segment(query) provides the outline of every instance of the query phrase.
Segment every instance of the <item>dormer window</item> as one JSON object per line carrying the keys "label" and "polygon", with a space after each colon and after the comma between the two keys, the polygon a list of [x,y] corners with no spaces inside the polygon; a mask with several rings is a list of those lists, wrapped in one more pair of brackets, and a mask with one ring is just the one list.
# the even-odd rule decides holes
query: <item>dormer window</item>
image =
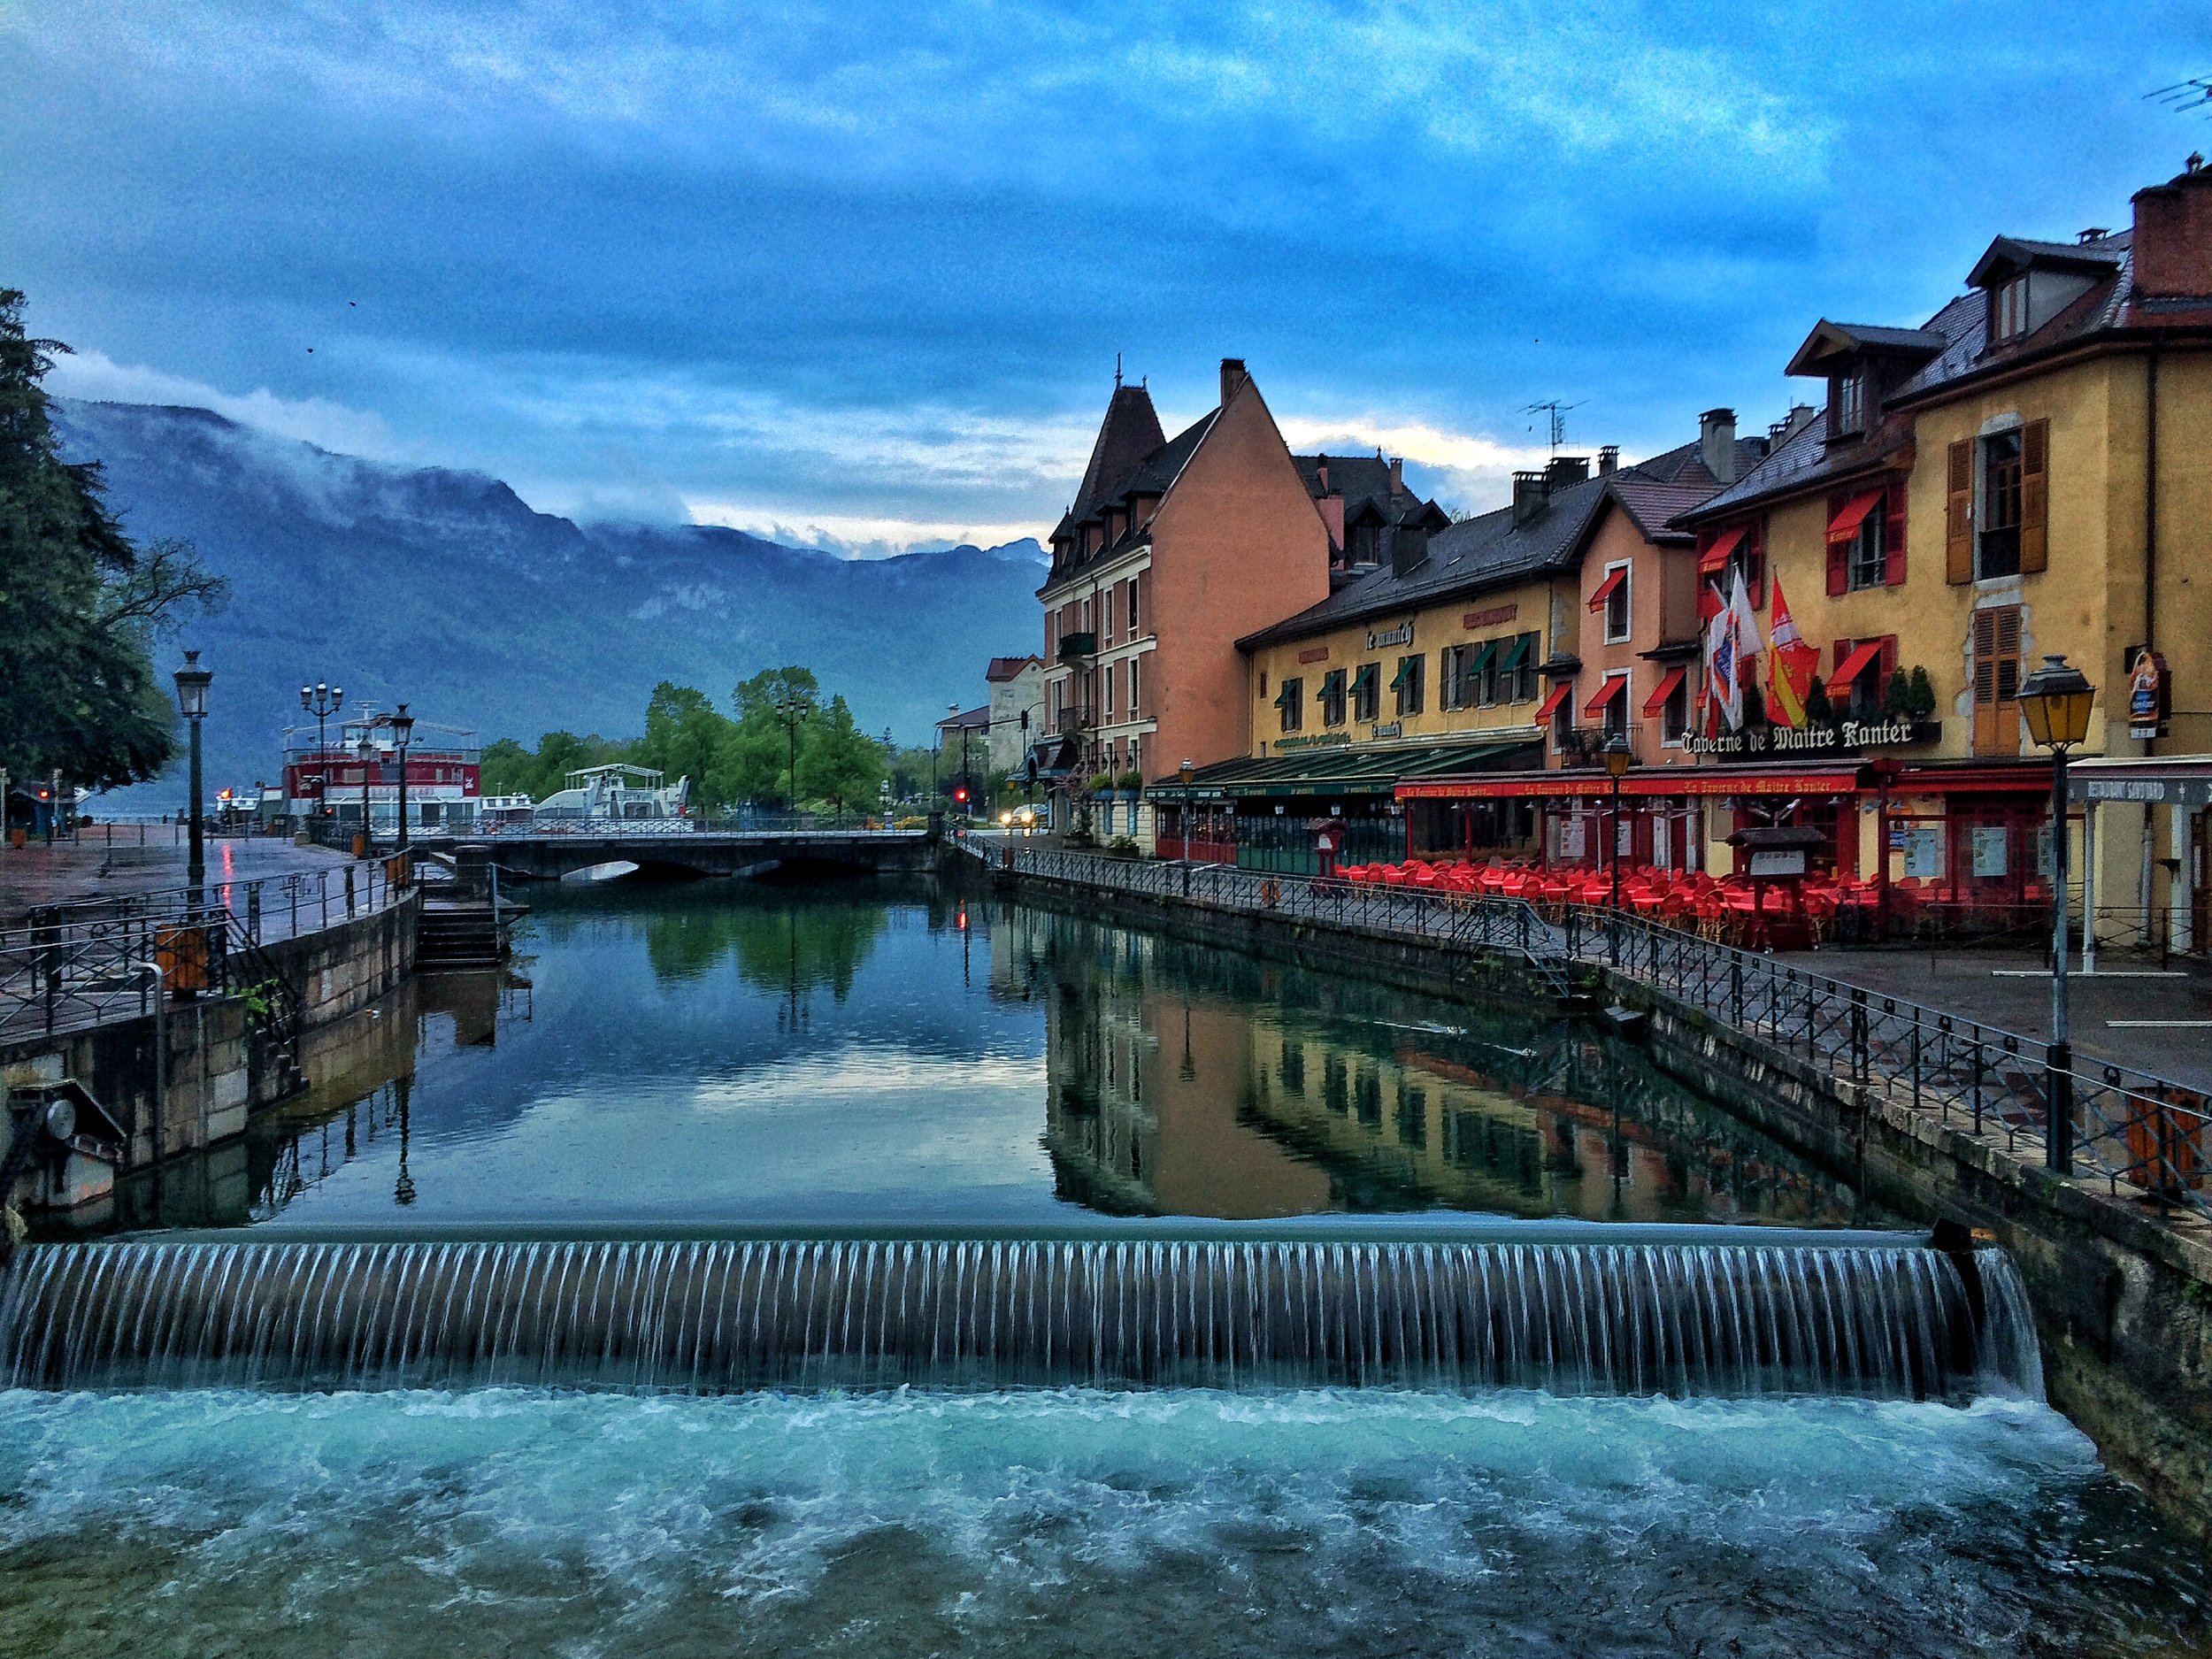
{"label": "dormer window", "polygon": [[1350,562],[1356,565],[1372,565],[1379,561],[1379,526],[1371,522],[1356,525],[1350,529],[1348,552]]}
{"label": "dormer window", "polygon": [[1854,434],[1863,433],[1866,427],[1865,390],[1868,371],[1855,367],[1832,377],[1831,388],[1832,429],[1838,434]]}
{"label": "dormer window", "polygon": [[2030,331],[2029,275],[2024,273],[2005,281],[1991,291],[1992,340],[2001,342],[2019,338]]}

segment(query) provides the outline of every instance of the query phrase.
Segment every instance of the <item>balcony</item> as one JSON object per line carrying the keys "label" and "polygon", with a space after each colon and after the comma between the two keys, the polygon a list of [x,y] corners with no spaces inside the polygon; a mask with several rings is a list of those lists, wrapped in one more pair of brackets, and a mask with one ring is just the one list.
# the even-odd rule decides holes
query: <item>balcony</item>
{"label": "balcony", "polygon": [[1092,632],[1076,632],[1063,635],[1060,640],[1057,660],[1062,663],[1072,663],[1095,655],[1097,650],[1097,635]]}

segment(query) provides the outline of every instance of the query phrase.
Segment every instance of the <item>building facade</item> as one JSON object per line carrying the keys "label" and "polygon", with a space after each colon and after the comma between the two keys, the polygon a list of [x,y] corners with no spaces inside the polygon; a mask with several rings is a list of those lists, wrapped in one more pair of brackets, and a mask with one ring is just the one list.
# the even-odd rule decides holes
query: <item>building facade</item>
{"label": "building facade", "polygon": [[1020,767],[1031,744],[1044,733],[1042,721],[1044,666],[1042,657],[1033,656],[992,657],[986,670],[988,762],[994,772],[1012,772]]}
{"label": "building facade", "polygon": [[[1218,406],[1170,441],[1164,439],[1146,388],[1117,385],[1076,500],[1052,535],[1052,567],[1039,595],[1044,609],[1043,737],[1029,752],[1031,774],[1053,784],[1055,824],[1088,823],[1091,795],[1242,752],[1248,734],[1238,637],[1328,594],[1333,543],[1320,512],[1261,395],[1240,359],[1222,360]],[[1139,841],[1149,837],[1149,811],[1136,812]]]}

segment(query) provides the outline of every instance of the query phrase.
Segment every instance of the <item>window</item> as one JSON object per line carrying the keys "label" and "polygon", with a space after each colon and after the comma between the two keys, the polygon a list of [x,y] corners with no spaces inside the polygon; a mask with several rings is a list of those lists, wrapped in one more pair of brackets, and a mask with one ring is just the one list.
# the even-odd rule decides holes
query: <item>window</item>
{"label": "window", "polygon": [[1886,581],[1887,562],[1886,515],[1878,504],[1862,519],[1856,536],[1849,545],[1847,555],[1847,584],[1851,591],[1883,586]]}
{"label": "window", "polygon": [[1132,657],[1128,662],[1128,688],[1127,712],[1133,717],[1140,711],[1140,657]]}
{"label": "window", "polygon": [[1117,683],[1119,677],[1118,664],[1108,664],[1104,670],[1104,689],[1103,713],[1110,719],[1115,715]]}
{"label": "window", "polygon": [[1879,718],[1889,679],[1897,664],[1896,635],[1857,640],[1837,640],[1832,646],[1836,678],[1847,666],[1855,669],[1847,685],[1830,684],[1827,688],[1837,714],[1842,718],[1868,723]]}
{"label": "window", "polygon": [[1539,635],[1532,631],[1517,636],[1515,649],[1517,660],[1513,665],[1515,680],[1510,700],[1516,703],[1532,701],[1538,695],[1537,672],[1539,657]]}
{"label": "window", "polygon": [[2001,284],[1991,296],[1992,338],[1996,341],[2006,341],[2024,335],[2029,329],[2028,287],[2029,280],[2025,273]]}
{"label": "window", "polygon": [[1440,708],[1448,711],[1455,711],[1470,706],[1468,671],[1472,646],[1462,644],[1443,648],[1440,658]]}
{"label": "window", "polygon": [[1606,598],[1604,616],[1606,643],[1616,643],[1626,641],[1630,634],[1630,596],[1631,570],[1627,564],[1609,567],[1607,581],[1611,586]]}
{"label": "window", "polygon": [[2018,694],[2020,680],[2020,609],[2016,605],[1980,609],[1974,613],[1971,639],[1973,667],[1973,749],[1978,754],[2017,754],[2019,747]]}
{"label": "window", "polygon": [[1126,599],[1127,637],[1133,640],[1139,636],[1140,618],[1139,591],[1139,582],[1137,578],[1133,577],[1126,585]]}
{"label": "window", "polygon": [[1685,674],[1678,678],[1662,708],[1662,733],[1663,741],[1678,744],[1687,734],[1689,700],[1688,676]]}
{"label": "window", "polygon": [[1865,426],[1864,371],[1855,369],[1832,377],[1831,406],[1834,412],[1832,429],[1840,435],[1863,432]]}
{"label": "window", "polygon": [[1617,679],[1620,687],[1604,703],[1602,718],[1602,730],[1607,741],[1617,736],[1624,737],[1627,735],[1629,699],[1626,675],[1608,678],[1609,685]]}
{"label": "window", "polygon": [[1976,576],[1981,580],[2019,574],[2022,515],[2022,433],[2016,429],[1990,434],[1981,440],[1982,454],[1979,533],[1977,545]]}
{"label": "window", "polygon": [[1379,716],[1379,664],[1367,663],[1358,666],[1352,679],[1351,695],[1353,718],[1359,721],[1375,721]]}
{"label": "window", "polygon": [[1373,565],[1379,560],[1379,527],[1370,523],[1353,526],[1349,533],[1348,551],[1353,565]]}
{"label": "window", "polygon": [[1423,710],[1425,657],[1409,654],[1398,659],[1396,676],[1392,683],[1395,713],[1401,718],[1420,714]]}
{"label": "window", "polygon": [[1302,728],[1303,690],[1302,677],[1287,677],[1283,680],[1275,703],[1279,714],[1281,732],[1286,734],[1296,733]]}
{"label": "window", "polygon": [[1345,723],[1347,710],[1346,678],[1344,670],[1333,670],[1325,675],[1317,696],[1322,706],[1322,716],[1325,726],[1335,726]]}

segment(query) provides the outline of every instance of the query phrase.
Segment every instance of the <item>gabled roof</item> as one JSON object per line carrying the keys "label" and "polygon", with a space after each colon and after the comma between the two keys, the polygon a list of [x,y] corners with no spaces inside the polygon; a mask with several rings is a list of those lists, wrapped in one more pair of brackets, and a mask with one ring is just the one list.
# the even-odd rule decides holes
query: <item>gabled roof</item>
{"label": "gabled roof", "polygon": [[988,704],[984,704],[973,709],[951,715],[936,722],[936,728],[941,731],[958,731],[962,729],[984,729],[990,724]]}
{"label": "gabled roof", "polygon": [[[1217,408],[1138,459],[1120,480],[1098,491],[1084,514],[1071,513],[1055,533],[1056,541],[1087,520],[1096,520],[1108,507],[1125,506],[1133,495],[1165,496],[1221,412]],[[1112,559],[1144,541],[1148,533],[1147,526],[1131,522],[1114,541],[1103,544],[1089,555],[1055,563],[1040,594],[1079,576],[1081,572]]]}
{"label": "gabled roof", "polygon": [[1785,372],[1793,376],[1818,376],[1827,373],[1822,365],[1835,359],[1870,352],[1893,356],[1928,358],[1941,352],[1947,342],[1941,334],[1927,330],[1835,323],[1824,319],[1819,322],[1793,357]]}
{"label": "gabled roof", "polygon": [[995,657],[988,662],[985,677],[987,683],[998,683],[1017,679],[1030,667],[1042,667],[1041,657],[1033,655],[1019,657]]}
{"label": "gabled roof", "polygon": [[1087,518],[1165,439],[1147,388],[1117,384],[1094,442],[1094,449],[1069,516],[1079,522]]}
{"label": "gabled roof", "polygon": [[2123,261],[2131,233],[2069,243],[2004,236],[1996,237],[1967,276],[1968,284],[1979,288],[2016,272],[2037,265],[2068,269],[2097,275],[2116,269]]}

